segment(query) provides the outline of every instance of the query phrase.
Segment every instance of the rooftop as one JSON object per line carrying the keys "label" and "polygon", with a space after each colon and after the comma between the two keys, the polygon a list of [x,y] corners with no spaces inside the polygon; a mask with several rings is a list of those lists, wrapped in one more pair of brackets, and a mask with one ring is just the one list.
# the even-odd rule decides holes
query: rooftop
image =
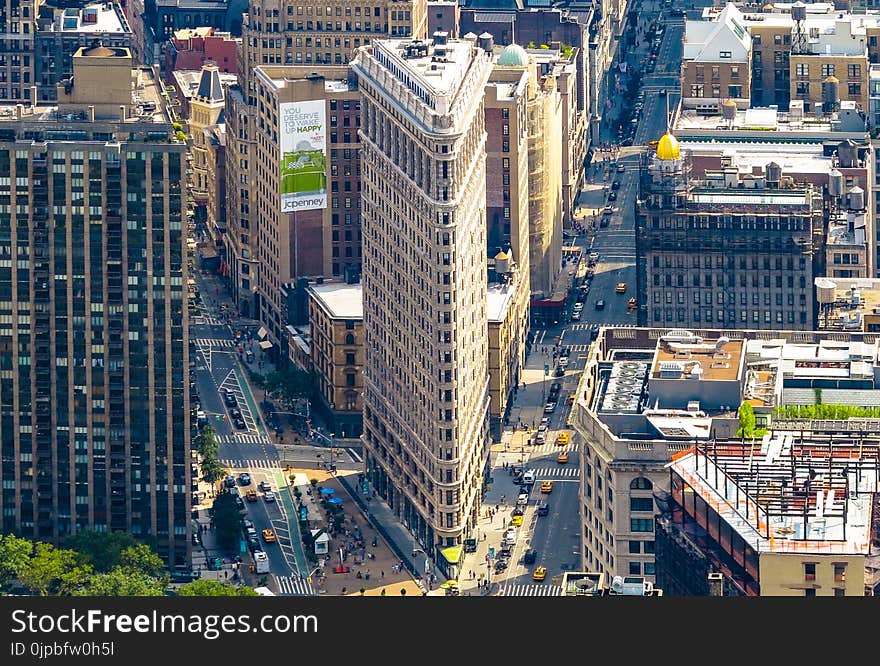
{"label": "rooftop", "polygon": [[46,26],[47,31],[62,33],[130,33],[131,29],[128,25],[123,12],[117,3],[110,3],[94,2],[78,8],[55,9],[52,24]]}
{"label": "rooftop", "polygon": [[[166,104],[163,95],[164,86],[152,68],[145,66],[131,69],[132,98],[124,122],[133,124],[140,123],[172,123],[171,111]],[[34,107],[15,105],[0,105],[0,127],[5,122],[22,122],[43,123],[55,125],[62,121],[66,123],[85,123],[90,122],[86,111],[69,111],[65,106],[54,103],[43,102]],[[74,126],[57,127],[61,132],[79,129]],[[57,128],[46,126],[47,132]]]}
{"label": "rooftop", "polygon": [[674,459],[669,466],[757,552],[797,552],[823,554],[868,554],[871,541],[871,518],[874,493],[878,492],[878,471],[880,467],[880,437],[876,433],[869,441],[862,437],[835,437],[834,444],[795,431],[775,430],[758,442],[726,441],[702,442]]}
{"label": "rooftop", "polygon": [[516,286],[513,282],[508,284],[490,284],[487,293],[487,318],[489,323],[498,323],[502,322],[506,319],[508,310],[516,290]]}
{"label": "rooftop", "polygon": [[788,111],[765,107],[739,109],[732,120],[726,120],[719,113],[708,114],[697,109],[684,108],[678,116],[673,131],[681,142],[690,137],[711,137],[715,140],[734,141],[747,137],[760,141],[776,144],[786,141],[810,139],[833,133],[841,138],[864,137],[867,132],[864,127],[864,121],[858,118],[858,111],[854,102],[845,100],[841,104],[841,110],[832,114],[816,114],[814,110],[805,108],[801,100],[794,100]]}
{"label": "rooftop", "polygon": [[744,140],[744,141],[719,143],[710,141],[697,141],[682,139],[680,144],[683,151],[691,155],[716,155],[720,153],[729,159],[729,167],[735,167],[740,175],[764,174],[767,165],[772,161],[780,165],[783,174],[827,174],[835,168],[832,156],[825,156],[822,143],[761,143]]}
{"label": "rooftop", "polygon": [[[864,331],[864,315],[880,315],[880,278],[816,278],[815,283],[820,296],[820,310],[819,327],[827,329]],[[822,287],[829,293],[834,300],[825,305],[821,302]]]}
{"label": "rooftop", "polygon": [[334,283],[326,282],[322,284],[313,284],[308,287],[317,302],[323,307],[330,317],[338,319],[363,319],[363,295],[362,284]]}
{"label": "rooftop", "polygon": [[357,81],[349,75],[350,71],[348,65],[321,65],[317,72],[315,66],[289,65],[284,66],[276,65],[255,67],[257,75],[277,90],[283,89],[291,82],[306,80],[315,73],[323,80],[325,92],[330,93],[338,93],[357,90]]}
{"label": "rooftop", "polygon": [[447,40],[445,44],[436,44],[431,40],[387,39],[373,41],[373,56],[393,75],[405,84],[430,107],[439,112],[444,112],[437,108],[435,97],[447,97],[450,101],[455,98],[477,50],[468,40]]}
{"label": "rooftop", "polygon": [[[176,83],[179,93],[185,98],[189,99],[195,96],[198,90],[202,74],[201,70],[174,70],[172,73]],[[218,72],[221,84],[224,89],[229,85],[237,82],[237,75],[233,73]]]}
{"label": "rooftop", "polygon": [[656,351],[652,365],[651,374],[652,379],[675,379],[684,381],[694,379],[705,381],[722,380],[735,380],[738,376],[743,347],[743,340],[733,340],[723,337],[713,340],[705,339],[699,336],[676,335],[665,336],[658,339]]}

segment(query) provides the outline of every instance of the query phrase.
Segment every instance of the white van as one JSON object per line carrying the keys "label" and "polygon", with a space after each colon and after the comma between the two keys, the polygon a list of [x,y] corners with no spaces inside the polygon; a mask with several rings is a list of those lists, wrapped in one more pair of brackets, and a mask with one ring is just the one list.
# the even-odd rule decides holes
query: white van
{"label": "white van", "polygon": [[527,470],[523,476],[522,483],[526,485],[532,485],[536,482],[535,472],[532,470]]}
{"label": "white van", "polygon": [[255,563],[255,567],[256,573],[269,573],[269,564],[268,557],[266,553],[262,551],[255,551],[253,554],[253,558]]}

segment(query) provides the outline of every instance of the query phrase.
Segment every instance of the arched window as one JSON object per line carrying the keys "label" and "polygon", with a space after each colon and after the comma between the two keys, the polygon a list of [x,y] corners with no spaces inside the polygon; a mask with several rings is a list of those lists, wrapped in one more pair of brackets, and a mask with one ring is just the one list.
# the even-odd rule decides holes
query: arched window
{"label": "arched window", "polygon": [[630,484],[630,490],[651,490],[653,486],[652,482],[648,479],[644,477],[635,477]]}
{"label": "arched window", "polygon": [[598,455],[597,455],[595,459],[595,465],[598,473],[602,468],[601,464],[601,460]]}
{"label": "arched window", "polygon": [[347,333],[345,339],[345,344],[350,345],[354,345],[355,343],[355,338],[353,334],[351,333]]}

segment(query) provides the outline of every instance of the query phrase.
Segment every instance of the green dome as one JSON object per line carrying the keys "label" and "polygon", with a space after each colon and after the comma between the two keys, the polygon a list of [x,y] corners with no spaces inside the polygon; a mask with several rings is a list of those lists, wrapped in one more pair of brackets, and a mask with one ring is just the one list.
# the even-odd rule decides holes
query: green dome
{"label": "green dome", "polygon": [[517,67],[527,67],[529,64],[529,57],[526,51],[520,46],[516,44],[511,44],[504,48],[497,61],[498,66]]}

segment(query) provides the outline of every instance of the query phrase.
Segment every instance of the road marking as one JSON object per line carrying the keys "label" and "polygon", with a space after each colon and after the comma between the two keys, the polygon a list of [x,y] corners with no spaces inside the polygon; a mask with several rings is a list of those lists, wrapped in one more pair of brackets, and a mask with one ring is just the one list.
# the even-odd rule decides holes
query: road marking
{"label": "road marking", "polygon": [[537,480],[552,477],[556,478],[561,477],[575,477],[579,476],[579,470],[575,467],[569,467],[561,464],[559,467],[549,467],[531,468],[535,473]]}
{"label": "road marking", "polygon": [[273,578],[282,596],[313,596],[315,593],[310,583],[306,581],[301,580],[297,577],[272,575]]}
{"label": "road marking", "polygon": [[236,443],[247,443],[267,445],[272,444],[270,440],[262,435],[249,433],[240,433],[236,432],[231,435],[220,435],[216,436],[217,444]]}
{"label": "road marking", "polygon": [[196,338],[194,341],[198,347],[219,347],[234,348],[235,344],[232,340],[225,338],[221,339],[217,338]]}
{"label": "road marking", "polygon": [[344,449],[353,462],[363,462],[363,459],[357,451],[352,448],[348,447]]}
{"label": "road marking", "polygon": [[222,465],[237,469],[245,468],[264,469],[271,469],[280,468],[280,460],[252,459],[242,459],[221,459],[217,461]]}
{"label": "road marking", "polygon": [[551,584],[548,585],[538,583],[534,584],[520,584],[508,585],[504,587],[504,596],[562,596],[562,591],[561,587]]}

